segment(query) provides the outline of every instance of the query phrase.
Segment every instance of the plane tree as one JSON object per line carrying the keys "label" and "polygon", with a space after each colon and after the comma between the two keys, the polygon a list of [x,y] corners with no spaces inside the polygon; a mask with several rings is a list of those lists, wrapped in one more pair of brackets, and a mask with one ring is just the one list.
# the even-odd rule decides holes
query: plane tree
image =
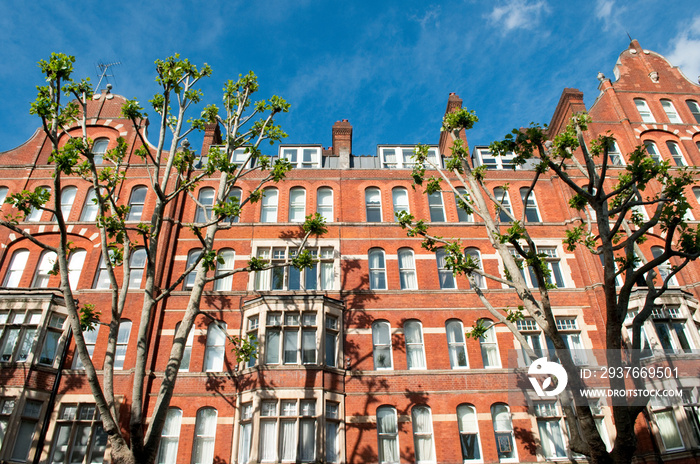
{"label": "plane tree", "polygon": [[[641,326],[654,310],[654,301],[666,292],[675,274],[700,255],[700,230],[686,223],[686,213],[690,208],[684,193],[693,184],[697,174],[690,169],[670,170],[668,162],[658,162],[649,156],[643,146],[630,153],[625,167],[612,166],[608,152],[614,140],[613,135],[587,136],[589,118],[585,113],[573,116],[565,130],[550,140],[545,127],[535,124],[513,131],[502,140],[492,143],[489,148],[494,156],[508,156],[514,167],[526,165],[532,175],[523,197],[527,200],[545,176],[558,176],[570,193],[569,207],[579,212],[577,220],[566,230],[563,244],[570,252],[581,246],[600,258],[604,271],[603,280],[606,360],[608,366],[621,366],[626,349],[634,364],[639,362]],[[428,146],[418,146],[415,155],[416,163],[412,174],[415,184],[422,186],[427,194],[445,190],[454,194],[459,207],[482,223],[486,236],[503,263],[504,275],[495,275],[485,272],[475,256],[466,253],[459,238],[437,236],[431,233],[430,225],[405,212],[397,213],[397,218],[410,236],[423,238],[423,246],[430,250],[444,249],[446,265],[456,275],[465,275],[484,307],[493,315],[495,322],[478,321],[467,336],[479,338],[494,324],[503,324],[512,332],[531,362],[539,358],[516,323],[525,317],[533,320],[554,346],[557,358],[568,374],[568,387],[562,405],[570,436],[569,447],[573,452],[585,455],[594,463],[630,463],[636,448],[635,421],[645,407],[645,402],[612,405],[612,414],[617,433],[612,450],[608,452],[597,428],[587,399],[581,395],[579,370],[556,323],[550,290],[556,287],[545,254],[529,233],[525,209],[520,217],[515,216],[506,198],[508,187],[491,178],[486,167],[471,164],[467,143],[459,134],[471,128],[479,120],[472,110],[460,109],[444,116],[442,130],[448,132],[453,141],[452,154],[446,158],[444,169],[428,157]],[[513,309],[496,308],[479,284],[482,278],[512,288],[520,303]],[[631,297],[639,285],[645,286],[644,304],[632,322],[632,347],[624,345],[622,333]],[[663,242],[663,252],[646,260],[639,246],[654,234]],[[625,378],[610,378],[611,389],[625,389]],[[529,272],[533,281],[530,287],[523,272]],[[438,174],[428,176],[428,169],[437,170]],[[654,212],[647,217],[640,208]]]}
{"label": "plane tree", "polygon": [[[122,116],[133,124],[138,140],[135,155],[147,172],[153,199],[153,214],[137,223],[127,221],[130,208],[119,195],[129,172],[129,147],[123,138],[98,161],[88,127],[88,104],[93,95],[89,79],[73,80],[74,56],[53,53],[49,59],[38,62],[45,79],[29,112],[38,116],[51,147],[50,163],[54,169],[51,189],[40,188],[13,193],[5,200],[15,208],[0,224],[43,249],[57,254],[53,273],[58,274],[76,350],[111,447],[112,462],[148,464],[155,462],[162,431],[189,333],[197,316],[203,315],[218,323],[200,307],[206,284],[242,272],[261,271],[273,266],[269,263],[252,257],[244,267],[224,272],[216,272],[217,263],[224,263],[217,249],[217,232],[236,226],[232,220],[245,206],[261,200],[264,185],[281,181],[292,167],[288,161],[261,155],[260,144],[277,142],[287,136],[275,121],[278,115],[288,111],[289,103],[277,96],[254,101],[258,86],[257,77],[251,72],[224,83],[221,105],[207,105],[196,118],[187,118],[204,97],[197,84],[212,73],[209,65],[198,67],[177,55],[155,62],[158,93],[148,102],[158,117],[158,141],[152,146],[145,138],[146,113],[136,100],[129,100],[122,106]],[[60,193],[65,180],[76,177],[89,183],[96,193],[97,217],[95,221],[111,297],[109,308],[101,311],[90,303],[78,302],[69,282],[68,261],[73,250],[61,204]],[[120,426],[117,396],[127,396],[128,392],[116,391],[113,378],[120,319],[130,293],[131,259],[137,249],[145,250],[146,262],[139,294],[143,294],[135,356],[134,380],[130,398],[127,433]],[[176,331],[151,414],[145,412],[147,363],[149,356],[149,327],[158,304],[179,288],[189,273],[194,273],[187,306]],[[205,216],[202,221],[188,225],[201,244],[201,252],[180,276],[163,289],[156,279],[156,269],[169,242],[165,238],[166,213],[173,202],[187,194]],[[205,160],[190,149],[186,138],[192,131],[203,130],[206,124],[218,124],[222,130],[223,144],[219,147],[213,147]],[[92,330],[96,323],[109,326],[109,334],[102,374],[98,374],[86,346],[83,330]],[[301,227],[299,249],[294,259],[281,265],[309,268],[314,259],[304,248],[308,237],[326,232],[322,218],[317,215],[307,217]],[[20,223],[36,209],[50,212],[54,217],[57,240],[53,242],[37,237]],[[256,340],[227,336],[238,362],[255,355]],[[191,194],[199,184],[209,179],[219,183],[213,205],[203,205]],[[235,186],[244,178],[254,179],[255,185],[243,198],[233,194]]]}

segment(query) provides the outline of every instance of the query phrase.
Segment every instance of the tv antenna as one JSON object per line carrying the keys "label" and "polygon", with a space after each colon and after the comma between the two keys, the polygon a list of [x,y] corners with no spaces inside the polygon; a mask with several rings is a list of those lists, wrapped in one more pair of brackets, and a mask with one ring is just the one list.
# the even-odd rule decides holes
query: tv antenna
{"label": "tv antenna", "polygon": [[106,63],[100,62],[96,64],[97,72],[99,79],[96,87],[95,88],[97,92],[95,95],[99,97],[99,91],[101,83],[103,79],[109,81],[108,77],[114,77],[114,75],[109,73],[110,68],[122,64],[118,61],[114,61],[116,62]]}

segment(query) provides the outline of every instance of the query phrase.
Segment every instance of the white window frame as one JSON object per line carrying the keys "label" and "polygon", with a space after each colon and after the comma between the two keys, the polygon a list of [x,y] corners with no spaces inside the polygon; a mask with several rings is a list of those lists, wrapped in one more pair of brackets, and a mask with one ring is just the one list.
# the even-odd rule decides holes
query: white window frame
{"label": "white window frame", "polygon": [[[40,208],[36,208],[32,207],[27,215],[26,215],[24,220],[27,222],[40,222],[43,216],[44,210]],[[46,190],[51,194],[51,188],[47,186],[39,186],[35,191],[39,189]],[[50,200],[50,196],[49,199],[43,206],[46,207],[46,205]]]}
{"label": "white window frame", "polygon": [[[652,416],[656,430],[656,434],[663,447],[666,452],[685,449],[685,444],[677,422],[674,408],[667,397],[657,396],[659,397],[651,397],[648,405],[652,412]],[[662,427],[662,418],[665,425]]]}
{"label": "white window frame", "polygon": [[[492,423],[495,437],[497,453],[499,457],[499,462],[518,462],[518,456],[517,449],[514,438],[512,419],[509,406],[504,403],[496,403],[491,406]],[[510,452],[513,455],[509,457],[502,457],[502,454],[506,454],[506,450],[502,450],[501,446],[506,444],[509,440]]]}
{"label": "white window frame", "polygon": [[91,151],[93,155],[94,165],[100,165],[104,163],[104,156],[107,150],[109,143],[109,139],[105,138],[100,138],[95,140]]}
{"label": "white window frame", "polygon": [[197,206],[194,221],[196,223],[203,224],[212,221],[213,206],[216,199],[216,192],[214,188],[210,187],[203,187],[199,190],[197,200],[199,204]]}
{"label": "white window frame", "polygon": [[278,213],[279,191],[275,188],[267,188],[263,190],[261,202],[261,212],[260,223],[276,223],[278,220]]}
{"label": "white window frame", "polygon": [[[49,464],[62,464],[66,462],[95,462],[104,457],[107,446],[108,437],[102,426],[98,410],[94,404],[84,403],[62,403],[60,407],[57,421],[55,422],[54,435],[52,442]],[[76,454],[84,457],[76,461]],[[87,438],[83,433],[87,429],[88,433]],[[88,442],[82,442],[86,437]]]}
{"label": "white window frame", "polygon": [[625,166],[626,164],[618,145],[615,140],[611,140],[608,146],[608,153],[609,165],[616,166]]}
{"label": "white window frame", "polygon": [[33,280],[32,287],[37,288],[47,288],[51,277],[51,272],[53,272],[57,257],[56,252],[46,250],[41,253],[39,261],[36,268]]}
{"label": "white window frame", "polygon": [[413,249],[404,247],[399,249],[397,254],[399,267],[400,286],[402,290],[414,290],[418,289],[415,259]]}
{"label": "white window frame", "polygon": [[660,102],[665,113],[668,119],[670,124],[681,124],[682,122],[674,105],[672,101],[668,99],[661,99]]}
{"label": "white window frame", "polygon": [[378,223],[383,222],[381,192],[380,188],[374,187],[369,187],[365,189],[365,202],[366,222]]}
{"label": "white window frame", "polygon": [[216,408],[210,407],[202,407],[197,411],[194,430],[195,428],[192,450],[192,464],[212,464],[214,457],[218,412]]}
{"label": "white window frame", "polygon": [[321,151],[319,147],[303,146],[299,147],[281,146],[280,149],[280,157],[289,161],[293,168],[303,169],[320,168],[321,166]]}
{"label": "white window frame", "polygon": [[334,195],[332,187],[319,187],[317,190],[317,205],[316,212],[322,216],[326,223],[334,222]]}
{"label": "white window frame", "polygon": [[[183,353],[182,358],[180,363],[179,372],[189,372],[190,365],[195,332],[196,330],[194,324],[190,329],[187,338],[183,347]],[[177,322],[175,329],[175,335],[178,330],[181,323]]]}
{"label": "white window frame", "polygon": [[[307,399],[265,399],[261,402],[260,413],[259,453],[259,462],[312,462],[316,460],[319,417],[317,411],[316,399]],[[304,446],[311,454],[303,456]],[[275,436],[267,437],[268,432]]]}
{"label": "white window frame", "polygon": [[[183,413],[181,409],[175,407],[171,407],[167,410],[165,422],[161,435],[161,438],[156,460],[156,464],[175,464],[178,454],[180,431]],[[167,448],[171,445],[170,449]]]}
{"label": "white window frame", "polygon": [[493,192],[495,199],[501,203],[502,209],[498,209],[499,221],[503,223],[508,223],[512,222],[511,217],[504,211],[508,211],[513,216],[513,211],[512,206],[509,195],[509,191],[501,187],[494,187]]}
{"label": "white window frame", "polygon": [[441,190],[433,193],[428,195],[428,200],[430,216],[430,222],[446,222],[446,218],[444,204]]}
{"label": "white window frame", "polygon": [[562,426],[562,416],[556,401],[537,401],[533,403],[540,441],[540,445],[543,454],[546,460],[555,460],[567,458],[567,448],[564,437],[564,432]]}
{"label": "white window frame", "polygon": [[16,429],[15,441],[13,445],[9,461],[25,462],[29,455],[34,440],[33,440],[40,417],[41,418],[44,407],[44,403],[36,400],[25,399],[20,421]]}
{"label": "white window frame", "polygon": [[252,446],[252,429],[253,425],[252,421],[253,417],[253,406],[251,402],[241,404],[241,408],[238,449],[238,464],[247,464],[250,460]]}
{"label": "white window frame", "polygon": [[67,186],[62,189],[61,194],[61,203],[60,207],[61,211],[64,221],[68,221],[75,199],[77,192],[77,187],[73,186]]}
{"label": "white window frame", "polygon": [[384,250],[380,248],[373,248],[368,251],[369,282],[370,290],[387,290],[386,259]]}
{"label": "white window frame", "polygon": [[469,368],[469,362],[466,347],[465,333],[462,321],[455,319],[446,320],[445,326],[446,330],[446,337],[450,362],[452,369],[465,369]]}
{"label": "white window frame", "polygon": [[645,99],[639,98],[633,98],[634,102],[640,117],[643,123],[657,123]]}
{"label": "white window frame", "polygon": [[19,309],[10,311],[0,311],[0,363],[28,363],[32,362],[40,338],[46,322],[42,317],[42,312],[35,310],[29,310]]}
{"label": "white window frame", "polygon": [[71,290],[77,289],[87,253],[86,250],[81,248],[82,249],[77,249],[72,252],[69,257],[68,262],[69,283]]}
{"label": "white window frame", "polygon": [[[310,268],[298,269],[291,265],[287,266],[279,266],[255,272],[253,278],[254,289],[260,291],[281,291],[285,290],[302,291],[319,291],[332,290],[335,286],[335,263],[336,257],[334,248],[325,246],[316,246],[305,248],[311,255],[314,262]],[[297,250],[297,246],[274,246],[272,247],[257,247],[256,254],[258,259],[274,264],[281,265],[293,259]]]}
{"label": "white window frame", "polygon": [[132,327],[132,321],[127,319],[121,319],[120,321],[114,357],[114,370],[121,370],[124,368],[130,335]]}
{"label": "white window frame", "polygon": [[695,124],[700,124],[700,106],[697,101],[693,100],[686,100],[686,104],[688,108],[695,120]]}
{"label": "white window frame", "polygon": [[[457,406],[457,417],[463,463],[474,463],[483,462],[483,457],[478,422],[478,417],[475,406],[471,404],[464,403]],[[475,442],[473,444],[474,448],[473,453],[474,457],[470,458],[465,454],[466,441],[471,439]]]}
{"label": "white window frame", "polygon": [[[183,284],[183,290],[187,291],[193,289],[196,278],[197,273],[202,264],[201,260],[191,271],[187,273],[184,279]],[[188,251],[187,259],[185,266],[185,270],[189,269],[199,258],[203,250],[199,248],[195,248]]]}
{"label": "white window frame", "polygon": [[[475,247],[468,247],[464,249],[465,258],[467,256],[471,256],[472,260],[477,262],[479,269],[483,271],[483,262],[481,258],[480,250]],[[482,289],[486,289],[487,287],[486,278],[478,273],[473,273],[478,287]]]}
{"label": "white window frame", "polygon": [[486,170],[511,170],[515,169],[518,170],[522,169],[522,166],[516,166],[513,161],[516,155],[512,153],[502,156],[495,156],[486,148],[478,147],[474,149],[478,162],[478,166],[486,166]]}
{"label": "white window frame", "polygon": [[[398,428],[398,419],[396,409],[391,406],[379,406],[376,411],[378,442],[378,459],[380,464],[397,464],[400,462],[399,451]],[[387,456],[387,451],[391,452],[394,456]]]}
{"label": "white window frame", "polygon": [[129,262],[130,268],[130,273],[128,285],[128,289],[140,289],[142,285],[143,279],[147,264],[147,253],[145,247],[140,247],[131,251]]}
{"label": "white window frame", "polygon": [[[392,335],[391,327],[388,321],[381,320],[379,321],[375,321],[372,325],[372,338],[373,350],[374,370],[393,370]],[[386,363],[387,359],[388,357],[388,364]]]}
{"label": "white window frame", "polygon": [[[415,162],[414,157],[416,146],[378,146],[380,162],[383,169],[413,169]],[[427,160],[426,169],[435,169],[430,165],[433,164],[442,168],[441,158],[438,154],[438,146],[429,146]]]}
{"label": "white window frame", "polygon": [[[653,332],[659,347],[667,354],[679,354],[692,353],[696,346],[693,335],[691,331],[695,325],[691,318],[687,317],[684,310],[679,306],[664,305],[655,307],[652,312],[652,319]],[[663,334],[659,331],[663,329]]]}
{"label": "white window frame", "polygon": [[18,288],[21,282],[29,256],[29,251],[26,249],[19,249],[13,252],[3,284],[3,287],[12,288]]}
{"label": "white window frame", "polygon": [[495,324],[490,319],[483,319],[484,324],[491,324],[479,339],[481,353],[482,357],[483,367],[486,369],[494,369],[501,368],[501,364],[500,353],[498,345],[498,340],[496,335]]}
{"label": "white window frame", "polygon": [[407,189],[403,187],[394,187],[392,190],[392,203],[394,215],[394,223],[398,220],[396,214],[404,210],[406,213],[410,213],[408,194]]}
{"label": "white window frame", "polygon": [[227,325],[224,321],[210,322],[207,330],[207,334],[204,358],[203,367],[203,372],[223,372],[225,363],[225,352],[227,337]]}
{"label": "white window frame", "polygon": [[[542,219],[539,210],[534,190],[531,191],[526,200],[525,195],[529,189],[529,187],[523,187],[519,189],[525,215],[525,222],[529,223],[533,223],[542,222]],[[534,219],[529,216],[533,215]]]}
{"label": "white window frame", "polygon": [[[131,189],[128,205],[130,209],[126,221],[132,222],[141,221],[143,213],[143,210],[145,206],[148,189],[146,186],[138,185]],[[141,193],[144,197],[141,198]],[[134,195],[140,195],[137,197]]]}
{"label": "white window frame", "polygon": [[292,187],[289,192],[289,212],[288,221],[295,223],[303,223],[305,219],[306,207],[306,190],[302,187]]}
{"label": "white window frame", "polygon": [[[86,348],[91,359],[92,359],[97,340],[100,324],[94,324],[94,326],[90,328],[85,329],[82,333]],[[74,353],[73,364],[72,369],[79,370],[84,368],[83,364],[80,359],[77,349]]]}
{"label": "white window frame", "polygon": [[409,320],[404,323],[404,335],[406,350],[407,368],[410,370],[423,370],[427,369],[422,323],[417,320]]}
{"label": "white window frame", "polygon": [[[413,430],[414,448],[416,460],[416,464],[425,464],[436,463],[435,443],[433,431],[431,408],[425,405],[414,405],[411,411],[412,426]],[[421,446],[423,440],[426,444]]]}
{"label": "white window frame", "polygon": [[588,361],[586,353],[586,348],[584,344],[582,332],[578,324],[578,318],[574,316],[563,316],[555,318],[556,327],[569,351],[575,365],[587,365]]}
{"label": "white window frame", "polygon": [[670,141],[666,141],[666,145],[671,157],[674,161],[675,165],[679,167],[683,167],[688,166],[679,144],[677,142],[668,140]]}
{"label": "white window frame", "polygon": [[446,267],[446,258],[447,254],[444,248],[439,248],[436,252],[436,262],[438,270],[438,274],[440,289],[457,289],[456,280],[452,270]]}
{"label": "white window frame", "polygon": [[90,187],[87,192],[83,205],[80,218],[80,222],[90,222],[95,221],[98,213],[99,207],[97,204],[97,199],[96,192],[94,188]]}
{"label": "white window frame", "polygon": [[[215,277],[233,271],[235,268],[235,250],[228,248],[226,248],[218,251],[218,255],[223,261],[223,263],[217,261],[215,273]],[[233,282],[233,274],[214,280],[213,287],[214,291],[231,291]]]}
{"label": "white window frame", "polygon": [[660,164],[663,160],[657,146],[655,142],[651,140],[644,140],[643,143],[648,155],[653,159],[656,164]]}
{"label": "white window frame", "polygon": [[467,192],[466,188],[462,187],[456,187],[456,192],[454,192],[455,204],[458,215],[458,222],[464,222],[469,223],[474,222],[474,218],[472,213],[468,213],[463,209],[459,205],[459,194],[466,198]]}

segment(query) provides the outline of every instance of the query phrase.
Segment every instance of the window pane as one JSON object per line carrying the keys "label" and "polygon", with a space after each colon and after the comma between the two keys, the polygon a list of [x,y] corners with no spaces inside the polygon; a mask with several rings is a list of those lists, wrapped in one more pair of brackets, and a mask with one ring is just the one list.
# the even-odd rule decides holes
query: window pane
{"label": "window pane", "polygon": [[319,188],[317,192],[317,212],[323,217],[326,222],[333,222],[333,192],[331,188]]}
{"label": "window pane", "polygon": [[379,189],[375,188],[369,188],[365,190],[366,218],[367,222],[382,222],[381,207],[381,195]]}
{"label": "window pane", "polygon": [[441,192],[435,192],[428,195],[429,203],[430,216],[431,222],[445,222],[445,216]]}
{"label": "window pane", "polygon": [[265,349],[266,359],[266,363],[271,364],[279,364],[279,353],[280,333],[277,331],[270,331],[268,330],[266,334],[266,344]]}

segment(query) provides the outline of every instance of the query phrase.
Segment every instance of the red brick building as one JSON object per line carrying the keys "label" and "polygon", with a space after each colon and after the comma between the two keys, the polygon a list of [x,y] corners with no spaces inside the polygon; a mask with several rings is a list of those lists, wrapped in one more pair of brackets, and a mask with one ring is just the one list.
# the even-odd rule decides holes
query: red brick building
{"label": "red brick building", "polygon": [[[548,402],[513,402],[511,382],[521,348],[506,327],[494,326],[481,341],[464,337],[474,323],[490,316],[466,280],[444,269],[444,255],[427,251],[394,222],[394,212],[405,210],[431,223],[435,235],[458,238],[491,274],[502,274],[503,265],[478,222],[458,208],[449,190],[428,196],[410,185],[412,145],[378,145],[376,157],[352,154],[352,125],[342,120],[333,126],[330,150],[318,144],[280,146],[277,155],[288,158],[295,166],[284,181],[267,188],[262,201],[248,206],[218,238],[222,271],[244,265],[251,256],[283,263],[300,239],[299,222],[315,211],[326,217],[328,233],[307,245],[320,261],[311,269],[276,268],[252,275],[240,274],[209,284],[201,308],[224,324],[229,335],[255,334],[260,342],[257,359],[239,364],[230,353],[221,330],[200,315],[191,334],[160,447],[161,463],[327,462],[332,463],[448,463],[568,461],[567,436],[559,404]],[[68,337],[65,308],[50,269],[51,258],[22,236],[0,229],[0,462],[102,462],[107,445],[90,393]],[[700,89],[658,54],[643,50],[635,40],[615,66],[616,82],[600,77],[600,95],[590,109],[592,134],[611,131],[618,140],[611,164],[623,165],[626,153],[645,143],[650,154],[679,165],[700,165]],[[557,323],[581,365],[597,364],[583,349],[604,347],[604,319],[601,262],[584,250],[569,252],[561,245],[565,229],[579,214],[567,206],[571,193],[556,176],[540,181],[530,202],[515,197],[533,178],[530,168],[511,169],[508,158],[491,156],[486,147],[474,148],[472,163],[487,166],[493,187],[510,184],[510,205],[517,216],[525,210],[531,234],[549,258]],[[650,403],[647,414],[638,419],[640,461],[697,462],[700,454],[699,381],[697,373],[678,386],[688,394],[686,403]],[[691,264],[680,275],[644,328],[649,348],[700,366],[699,266]],[[88,184],[75,178],[66,182],[61,197],[75,251],[70,259],[71,283],[81,303],[109,305]],[[152,212],[148,175],[134,152],[140,145],[135,130],[118,113],[124,98],[105,92],[89,104],[89,134],[103,151],[114,146],[119,135],[128,141],[130,161],[120,200],[132,207],[129,219],[135,223]],[[0,155],[0,195],[50,184],[49,145],[39,130],[26,143]],[[196,204],[184,196],[170,210],[168,253],[157,271],[158,287],[166,287],[184,273],[199,243],[186,224],[198,221]],[[187,304],[189,278],[179,290],[161,304],[149,327],[151,346],[148,408],[152,408],[177,324]],[[138,269],[128,284],[133,288],[120,326],[114,378],[125,426],[134,367],[133,353],[142,297]],[[586,109],[580,91],[566,89],[552,119],[551,131],[560,132],[570,115]],[[480,284],[496,308],[515,308],[519,303],[513,290],[488,280]],[[27,216],[22,226],[44,241],[56,240],[53,219],[46,213]],[[107,331],[104,327],[85,335],[97,370],[103,365]],[[595,403],[595,416],[605,440],[612,442],[613,428],[608,403],[603,399]],[[546,352],[548,343],[531,320],[519,324],[534,349]],[[445,134],[431,149],[431,159],[440,164],[451,152]],[[217,182],[203,182],[194,193],[202,204],[211,204]],[[213,126],[204,137],[203,157],[218,137]],[[699,216],[700,188],[687,193]],[[242,194],[256,187],[255,177],[239,184]],[[463,103],[455,94],[449,96],[447,112]],[[645,245],[644,253],[654,254],[655,238]],[[633,304],[642,304],[642,288]]]}

